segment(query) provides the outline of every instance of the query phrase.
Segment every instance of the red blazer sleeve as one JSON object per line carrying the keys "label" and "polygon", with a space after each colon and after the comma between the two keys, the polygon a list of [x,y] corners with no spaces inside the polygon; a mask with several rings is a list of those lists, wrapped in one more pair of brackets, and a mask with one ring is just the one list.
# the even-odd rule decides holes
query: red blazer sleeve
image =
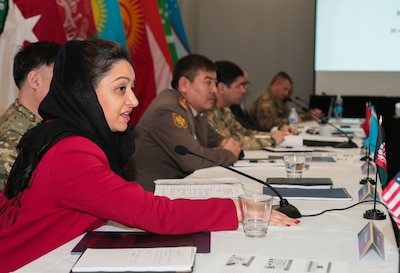
{"label": "red blazer sleeve", "polygon": [[188,200],[184,199],[172,200],[166,197],[155,196],[150,192],[144,191],[142,187],[134,182],[128,182],[113,172],[110,168],[106,156],[100,148],[88,139],[81,137],[69,137],[56,144],[45,156],[41,165],[45,168],[47,177],[52,183],[53,196],[62,207],[82,213],[89,214],[101,219],[112,220],[131,227],[135,227],[152,232],[167,234],[187,233],[203,231],[229,230],[237,228],[238,223],[235,205],[231,199]]}

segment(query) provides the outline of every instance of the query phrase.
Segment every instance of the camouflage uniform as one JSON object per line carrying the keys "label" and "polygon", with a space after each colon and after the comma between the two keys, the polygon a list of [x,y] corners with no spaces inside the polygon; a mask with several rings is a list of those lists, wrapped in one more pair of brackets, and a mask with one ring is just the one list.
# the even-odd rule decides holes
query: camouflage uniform
{"label": "camouflage uniform", "polygon": [[224,107],[226,108],[218,109],[215,108],[211,111],[207,111],[208,117],[208,122],[212,128],[220,134],[226,137],[233,137],[235,140],[240,141],[241,147],[244,150],[256,150],[261,149],[266,146],[272,146],[268,138],[256,138],[255,135],[269,135],[268,133],[247,129],[240,124],[236,119],[229,107]]}
{"label": "camouflage uniform", "polygon": [[[271,90],[267,89],[259,94],[256,98],[252,105],[250,109],[250,115],[258,124],[263,130],[271,130],[273,127],[278,126],[288,125],[288,119],[291,109],[287,106],[285,102],[275,97]],[[311,120],[311,116],[307,113],[302,113],[298,115],[302,121]]]}
{"label": "camouflage uniform", "polygon": [[13,104],[11,104],[4,114],[0,117],[0,190],[2,189],[17,155],[16,147],[25,132],[29,129],[35,126],[41,119],[27,109],[16,100]]}

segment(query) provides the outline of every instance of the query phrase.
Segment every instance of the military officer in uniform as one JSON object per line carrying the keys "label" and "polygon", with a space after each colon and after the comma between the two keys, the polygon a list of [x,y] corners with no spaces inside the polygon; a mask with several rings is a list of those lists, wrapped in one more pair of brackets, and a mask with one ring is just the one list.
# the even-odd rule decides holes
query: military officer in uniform
{"label": "military officer in uniform", "polygon": [[227,137],[232,137],[240,142],[243,150],[256,150],[261,149],[266,146],[273,146],[279,144],[284,141],[284,137],[290,129],[285,127],[280,130],[275,130],[270,133],[248,129],[242,126],[230,109],[231,105],[239,103],[247,90],[246,87],[247,80],[244,71],[237,65],[229,61],[216,61],[217,71],[217,86],[216,101],[213,110],[208,112],[208,122],[217,132]]}
{"label": "military officer in uniform", "polygon": [[60,47],[58,44],[51,42],[36,42],[21,48],[14,58],[13,71],[14,80],[19,90],[18,98],[9,107],[0,118],[0,191],[3,187],[4,183],[7,179],[12,166],[17,156],[16,147],[24,133],[42,120],[38,112],[39,104],[49,91],[50,83],[53,73],[53,68],[56,56]]}
{"label": "military officer in uniform", "polygon": [[[232,138],[225,138],[210,127],[205,112],[213,108],[215,98],[217,77],[215,64],[205,56],[195,54],[191,54],[182,58],[176,63],[171,84],[172,89],[166,89],[156,96],[134,128],[133,133],[136,149],[134,154],[130,159],[126,167],[126,172],[128,179],[132,179],[143,185],[146,190],[154,190],[154,180],[166,178],[183,178],[198,169],[214,166],[219,164],[230,165],[237,161],[241,151],[240,143]],[[184,145],[191,151],[214,161],[210,162],[192,155],[181,155],[176,153],[174,148],[178,145]]]}
{"label": "military officer in uniform", "polygon": [[[286,103],[292,94],[293,82],[290,76],[286,72],[281,71],[274,76],[270,84],[268,89],[262,92],[257,96],[250,109],[250,116],[257,122],[259,127],[263,130],[269,130],[275,126],[279,127],[288,124],[288,118],[291,110]],[[320,109],[310,109],[308,113],[300,113],[298,122],[308,120],[317,119],[321,117],[322,113]]]}

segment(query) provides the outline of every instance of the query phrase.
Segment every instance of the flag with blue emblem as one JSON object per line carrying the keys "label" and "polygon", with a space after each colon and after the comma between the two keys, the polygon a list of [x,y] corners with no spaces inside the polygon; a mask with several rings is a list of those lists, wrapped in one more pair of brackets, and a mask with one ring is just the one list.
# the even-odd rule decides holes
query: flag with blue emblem
{"label": "flag with blue emblem", "polygon": [[116,41],[122,45],[126,48],[127,46],[125,33],[121,15],[119,1],[111,0],[91,0],[91,6],[97,32],[99,38],[104,39]]}

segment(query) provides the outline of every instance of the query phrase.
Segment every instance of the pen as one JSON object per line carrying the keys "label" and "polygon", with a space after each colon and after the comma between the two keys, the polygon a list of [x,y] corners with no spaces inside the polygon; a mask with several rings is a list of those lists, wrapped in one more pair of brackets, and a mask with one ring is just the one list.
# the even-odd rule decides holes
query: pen
{"label": "pen", "polygon": [[[251,163],[253,163],[264,162],[265,160],[252,159],[248,161]],[[276,163],[276,161],[274,160],[269,160],[266,162],[271,163]]]}

